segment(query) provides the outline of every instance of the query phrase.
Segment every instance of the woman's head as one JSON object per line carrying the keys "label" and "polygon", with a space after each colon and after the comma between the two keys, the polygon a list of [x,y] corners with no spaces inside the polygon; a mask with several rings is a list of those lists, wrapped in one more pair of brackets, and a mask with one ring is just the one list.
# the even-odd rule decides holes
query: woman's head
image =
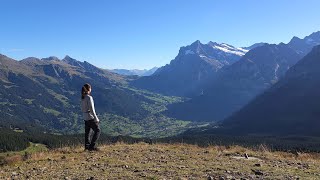
{"label": "woman's head", "polygon": [[84,98],[86,94],[90,94],[91,92],[91,85],[87,83],[83,85],[81,92],[82,99],[84,99]]}

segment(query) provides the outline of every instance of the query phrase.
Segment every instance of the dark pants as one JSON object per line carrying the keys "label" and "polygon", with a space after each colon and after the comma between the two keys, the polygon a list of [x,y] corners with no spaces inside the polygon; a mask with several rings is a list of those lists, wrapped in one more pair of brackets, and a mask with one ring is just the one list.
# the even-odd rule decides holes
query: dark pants
{"label": "dark pants", "polygon": [[[88,120],[90,121],[85,121],[85,148],[87,149],[91,149],[95,147],[97,139],[99,138],[101,132],[100,128],[99,123],[92,121],[94,120]],[[94,133],[92,137],[91,142],[89,138],[90,131],[92,129]]]}

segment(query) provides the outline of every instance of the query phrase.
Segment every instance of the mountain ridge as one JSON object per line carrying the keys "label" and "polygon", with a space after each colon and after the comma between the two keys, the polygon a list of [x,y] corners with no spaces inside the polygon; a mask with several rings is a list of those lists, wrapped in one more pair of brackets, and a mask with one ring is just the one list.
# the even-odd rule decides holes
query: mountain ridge
{"label": "mountain ridge", "polygon": [[[80,90],[84,83],[90,83],[93,88],[93,95],[95,99],[96,109],[105,133],[116,135],[151,136],[164,136],[179,132],[188,127],[188,122],[181,123],[181,121],[172,118],[168,118],[161,113],[166,107],[166,105],[181,99],[173,97],[170,98],[136,89],[127,86],[128,82],[135,78],[116,74],[94,66],[86,61],[82,62],[70,57],[59,60],[52,58],[43,59],[35,58],[28,58],[18,61],[3,55],[0,58],[0,99],[1,101],[0,106],[2,110],[0,117],[4,121],[0,121],[0,126],[7,128],[11,126],[23,129],[33,124],[37,124],[39,128],[51,133],[65,133],[69,134],[81,132],[83,122],[80,111],[78,106],[80,98]],[[160,126],[156,121],[162,121]]]}
{"label": "mountain ridge", "polygon": [[320,124],[317,117],[320,115],[318,108],[320,99],[320,93],[317,92],[319,88],[320,80],[320,46],[315,46],[310,53],[309,53],[300,61],[291,68],[289,69],[284,78],[269,89],[233,115],[226,119],[223,124],[224,126],[233,128],[236,131],[247,133],[258,133],[281,134],[289,134],[306,135],[319,136],[320,134],[317,130],[317,128]]}
{"label": "mountain ridge", "polygon": [[[252,49],[239,60],[230,66],[226,66],[217,73],[216,77],[203,86],[201,95],[192,98],[191,100],[177,104],[173,104],[168,107],[167,115],[176,118],[185,119],[193,121],[220,121],[227,117],[245,105],[257,95],[261,93],[282,78],[288,69],[302,58],[305,54],[307,52],[311,50],[312,46],[306,43],[309,36],[299,41],[299,46],[294,44],[291,40],[288,44],[281,43],[279,44],[265,44]],[[313,33],[313,36],[319,36],[320,32]],[[320,40],[316,43],[320,44]]]}

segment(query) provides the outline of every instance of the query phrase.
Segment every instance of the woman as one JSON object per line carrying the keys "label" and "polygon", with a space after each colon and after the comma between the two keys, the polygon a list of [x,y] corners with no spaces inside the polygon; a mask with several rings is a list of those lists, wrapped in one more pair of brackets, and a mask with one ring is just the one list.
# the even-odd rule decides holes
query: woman
{"label": "woman", "polygon": [[[94,102],[92,96],[90,95],[91,91],[91,87],[89,84],[85,84],[82,88],[81,95],[82,93],[81,100],[81,108],[82,110],[85,123],[85,150],[94,151],[98,150],[96,147],[96,142],[100,135],[100,131],[99,120],[96,114],[94,106]],[[89,136],[91,129],[92,129],[94,133],[91,140],[90,141]]]}

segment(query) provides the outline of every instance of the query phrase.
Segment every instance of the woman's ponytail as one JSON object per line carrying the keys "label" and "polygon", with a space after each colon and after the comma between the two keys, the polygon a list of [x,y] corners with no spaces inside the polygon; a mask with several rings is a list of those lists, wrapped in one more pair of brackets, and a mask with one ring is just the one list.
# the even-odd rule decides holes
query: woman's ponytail
{"label": "woman's ponytail", "polygon": [[91,85],[87,83],[84,85],[83,86],[81,92],[81,98],[84,99],[85,95],[88,94],[89,90],[90,92],[91,86]]}

